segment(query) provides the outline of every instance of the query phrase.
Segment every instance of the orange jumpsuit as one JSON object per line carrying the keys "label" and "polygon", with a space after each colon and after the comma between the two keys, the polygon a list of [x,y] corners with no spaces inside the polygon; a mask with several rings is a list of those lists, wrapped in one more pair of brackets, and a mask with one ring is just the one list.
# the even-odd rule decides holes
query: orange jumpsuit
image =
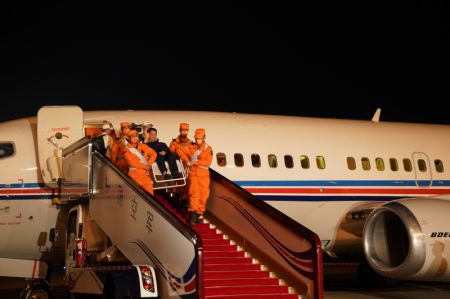
{"label": "orange jumpsuit", "polygon": [[169,148],[172,153],[176,153],[178,156],[183,162],[185,164],[190,161],[189,147],[191,143],[191,141],[189,138],[185,138],[183,142],[180,140],[180,136],[179,135],[176,139],[172,140],[169,146]]}
{"label": "orange jumpsuit", "polygon": [[123,139],[121,138],[115,141],[111,150],[111,160],[124,174],[128,173],[128,166],[126,161],[124,157],[124,154],[126,150],[126,146]]}
{"label": "orange jumpsuit", "polygon": [[[189,148],[191,144],[191,140],[190,139],[186,137],[182,142],[180,139],[180,134],[177,138],[171,141],[169,148],[172,153],[176,153],[181,160],[184,166],[190,161],[190,157]],[[182,187],[174,189],[174,192],[181,194],[181,198],[187,201],[189,189],[188,185],[189,181],[186,181],[186,185]]]}
{"label": "orange jumpsuit", "polygon": [[199,147],[195,144],[191,144],[189,147],[189,152],[191,159],[191,166],[189,170],[189,211],[199,214],[203,214],[206,208],[207,199],[208,199],[210,191],[209,187],[210,181],[209,167],[212,161],[212,148],[208,144],[204,143]]}
{"label": "orange jumpsuit", "polygon": [[137,149],[131,144],[129,143],[126,148],[124,155],[126,161],[129,168],[128,174],[135,182],[149,193],[153,195],[153,183],[149,175],[147,165],[151,166],[154,162],[156,160],[157,154],[153,149],[142,143],[138,144]]}

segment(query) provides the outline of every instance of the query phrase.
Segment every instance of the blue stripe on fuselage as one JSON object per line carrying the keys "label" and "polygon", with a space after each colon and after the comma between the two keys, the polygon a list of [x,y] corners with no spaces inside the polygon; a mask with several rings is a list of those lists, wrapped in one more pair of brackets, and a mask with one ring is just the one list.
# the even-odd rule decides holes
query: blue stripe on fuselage
{"label": "blue stripe on fuselage", "polygon": [[408,196],[397,196],[399,195],[391,196],[351,196],[347,195],[343,196],[326,196],[304,195],[254,195],[258,198],[265,201],[297,201],[301,202],[312,201],[310,202],[318,201],[322,202],[327,201],[390,201],[400,199]]}
{"label": "blue stripe on fuselage", "polygon": [[[430,180],[422,180],[418,181],[412,180],[334,180],[307,180],[303,181],[297,180],[293,181],[283,180],[279,180],[275,181],[271,180],[264,181],[260,180],[254,181],[245,180],[245,181],[238,180],[234,183],[242,187],[277,187],[281,186],[286,187],[300,187],[315,186],[319,187],[323,186],[346,187],[363,187],[361,186],[370,187],[416,187],[418,182],[430,182]],[[450,180],[432,180],[432,186],[439,187],[446,186],[450,186]]]}

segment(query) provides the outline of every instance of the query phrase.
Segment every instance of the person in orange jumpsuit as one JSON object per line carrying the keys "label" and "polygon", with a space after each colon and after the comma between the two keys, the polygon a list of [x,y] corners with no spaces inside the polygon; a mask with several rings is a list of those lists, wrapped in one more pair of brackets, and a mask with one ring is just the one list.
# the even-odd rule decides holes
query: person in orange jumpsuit
{"label": "person in orange jumpsuit", "polygon": [[[179,133],[178,137],[172,140],[169,146],[170,151],[178,156],[181,160],[185,168],[190,160],[189,148],[191,141],[188,137],[189,127],[189,123],[180,123],[179,129]],[[185,212],[187,208],[189,193],[188,181],[186,181],[186,186],[178,187],[174,189],[174,196],[172,205],[180,212],[183,213]]]}
{"label": "person in orange jumpsuit", "polygon": [[169,146],[170,151],[174,154],[175,154],[175,152],[185,165],[190,161],[189,151],[189,147],[191,143],[191,141],[188,137],[189,128],[189,124],[185,123],[181,123],[180,125],[179,132],[180,132],[179,136],[175,139],[173,139]]}
{"label": "person in orange jumpsuit", "polygon": [[157,156],[156,152],[145,144],[139,142],[138,132],[135,130],[129,130],[127,134],[129,141],[124,154],[125,159],[129,168],[128,174],[135,182],[149,193],[153,195],[153,183],[151,179],[149,174],[149,170],[151,166],[155,161]]}
{"label": "person in orange jumpsuit", "polygon": [[190,161],[188,162],[189,170],[189,209],[190,219],[189,223],[192,225],[199,223],[199,217],[204,213],[209,195],[210,191],[209,187],[210,181],[209,167],[212,161],[212,147],[205,142],[206,135],[205,129],[195,129],[195,143],[189,147]]}
{"label": "person in orange jumpsuit", "polygon": [[115,141],[111,150],[111,160],[123,173],[127,174],[128,172],[128,166],[126,160],[125,162],[124,153],[125,153],[128,142],[126,134],[130,130],[131,124],[128,122],[122,122],[120,123],[121,127],[121,136],[117,139]]}

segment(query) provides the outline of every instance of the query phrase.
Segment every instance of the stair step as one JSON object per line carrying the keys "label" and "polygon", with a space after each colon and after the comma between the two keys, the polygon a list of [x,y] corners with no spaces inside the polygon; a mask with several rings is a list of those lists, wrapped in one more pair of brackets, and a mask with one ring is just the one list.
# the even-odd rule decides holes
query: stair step
{"label": "stair step", "polygon": [[213,228],[216,229],[211,224],[207,223],[199,223],[201,224],[197,224],[193,226],[196,231],[202,230],[213,229]]}
{"label": "stair step", "polygon": [[227,279],[248,278],[271,278],[271,276],[270,272],[266,271],[204,271],[204,276],[203,274],[204,279]]}
{"label": "stair step", "polygon": [[202,224],[204,225],[199,225],[195,226],[195,230],[200,234],[217,233],[217,229],[209,226],[211,225],[209,224]]}
{"label": "stair step", "polygon": [[300,299],[303,297],[297,294],[265,294],[251,295],[247,294],[245,295],[219,295],[205,296],[205,299],[269,299],[267,298],[276,299]]}
{"label": "stair step", "polygon": [[204,243],[204,252],[209,251],[238,251],[238,246],[236,245],[205,245]]}
{"label": "stair step", "polygon": [[225,237],[223,237],[224,235],[223,234],[219,234],[217,233],[213,230],[210,230],[202,232],[196,231],[202,238],[207,238],[213,236],[218,236],[223,239]]}
{"label": "stair step", "polygon": [[245,254],[247,254],[243,251],[205,251],[203,254],[204,258],[218,258],[243,257],[241,258],[245,257]]}
{"label": "stair step", "polygon": [[242,278],[238,279],[210,279],[204,280],[204,286],[206,287],[221,286],[262,286],[279,285],[279,279],[275,278]]}
{"label": "stair step", "polygon": [[207,245],[205,246],[212,245],[230,245],[230,240],[222,239],[205,239],[207,240],[202,239],[203,245]]}
{"label": "stair step", "polygon": [[[204,251],[202,269],[203,267],[204,298],[209,299],[296,299],[303,298],[297,294],[289,294],[289,287],[282,285],[281,287],[279,278],[273,278],[272,273],[266,270],[259,264],[254,262],[254,259],[250,257],[245,257],[248,253],[245,252],[237,245],[212,224],[208,223],[200,223],[191,227],[201,236]],[[161,202],[180,219],[187,222],[189,218],[186,213],[179,213],[166,201],[158,197]],[[208,222],[205,218],[204,222]]]}
{"label": "stair step", "polygon": [[225,239],[223,235],[217,234],[202,234],[201,237],[203,241],[206,240],[221,239],[221,240]]}
{"label": "stair step", "polygon": [[223,257],[225,258],[219,257],[204,257],[203,260],[204,264],[236,264],[245,263],[249,264],[253,263],[253,259],[250,257]]}
{"label": "stair step", "polygon": [[247,264],[243,263],[241,264],[209,264],[203,265],[203,270],[206,271],[213,271],[217,272],[224,271],[257,271],[261,270],[261,265],[257,264]]}
{"label": "stair step", "polygon": [[278,294],[287,293],[289,291],[287,286],[266,286],[262,287],[258,286],[246,286],[238,287],[232,286],[230,287],[207,287],[204,292],[205,296],[224,295],[238,294],[242,295],[247,294],[245,295],[256,294],[275,294],[273,298],[278,298],[277,296]]}

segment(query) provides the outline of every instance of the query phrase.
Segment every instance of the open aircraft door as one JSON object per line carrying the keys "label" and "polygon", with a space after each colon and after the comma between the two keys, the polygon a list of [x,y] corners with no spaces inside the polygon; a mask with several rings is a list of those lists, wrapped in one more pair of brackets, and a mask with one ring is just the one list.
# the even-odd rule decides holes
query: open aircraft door
{"label": "open aircraft door", "polygon": [[81,108],[77,106],[45,106],[38,110],[37,121],[37,133],[39,161],[41,171],[44,182],[51,188],[56,188],[59,179],[63,179],[62,174],[62,164],[61,162],[62,150],[83,137],[83,112]]}

